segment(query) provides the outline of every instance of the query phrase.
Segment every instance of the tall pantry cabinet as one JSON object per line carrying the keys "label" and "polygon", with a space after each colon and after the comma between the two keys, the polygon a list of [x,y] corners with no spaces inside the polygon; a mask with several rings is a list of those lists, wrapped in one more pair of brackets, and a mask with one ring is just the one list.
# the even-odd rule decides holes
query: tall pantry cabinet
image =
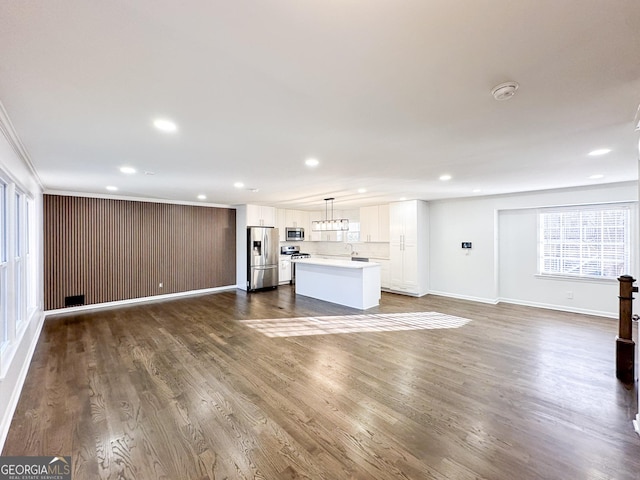
{"label": "tall pantry cabinet", "polygon": [[389,207],[390,229],[390,290],[417,296],[428,294],[429,284],[429,212],[427,203],[419,200],[410,201],[396,202],[391,202]]}

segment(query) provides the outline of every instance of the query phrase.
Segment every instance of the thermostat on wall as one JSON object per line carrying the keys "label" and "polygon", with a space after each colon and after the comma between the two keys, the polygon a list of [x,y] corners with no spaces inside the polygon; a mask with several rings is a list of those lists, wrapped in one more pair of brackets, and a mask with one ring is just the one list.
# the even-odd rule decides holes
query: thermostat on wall
{"label": "thermostat on wall", "polygon": [[462,249],[471,249],[472,247],[472,242],[462,242],[461,247],[462,245]]}

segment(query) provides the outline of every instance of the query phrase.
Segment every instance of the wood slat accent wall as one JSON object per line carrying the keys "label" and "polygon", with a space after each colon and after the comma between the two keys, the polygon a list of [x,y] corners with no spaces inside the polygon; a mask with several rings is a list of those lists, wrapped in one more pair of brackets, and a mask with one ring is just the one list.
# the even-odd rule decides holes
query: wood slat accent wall
{"label": "wood slat accent wall", "polygon": [[44,195],[44,248],[45,310],[65,308],[65,297],[85,294],[85,305],[230,285],[235,285],[235,233],[236,211],[232,209],[54,195]]}

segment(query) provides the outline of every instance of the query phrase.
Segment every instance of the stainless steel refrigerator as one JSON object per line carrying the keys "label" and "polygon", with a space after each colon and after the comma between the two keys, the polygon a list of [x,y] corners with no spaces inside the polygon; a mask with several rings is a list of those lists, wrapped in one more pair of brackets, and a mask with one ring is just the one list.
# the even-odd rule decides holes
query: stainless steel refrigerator
{"label": "stainless steel refrigerator", "polygon": [[247,282],[248,291],[253,291],[266,288],[275,288],[278,286],[279,276],[278,264],[279,260],[279,233],[277,228],[269,227],[247,227],[247,248],[248,256],[247,265],[248,269]]}

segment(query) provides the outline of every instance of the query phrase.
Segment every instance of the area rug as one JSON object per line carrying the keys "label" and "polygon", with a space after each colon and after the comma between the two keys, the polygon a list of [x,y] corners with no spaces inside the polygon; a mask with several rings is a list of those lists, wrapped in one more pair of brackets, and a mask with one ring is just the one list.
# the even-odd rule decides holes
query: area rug
{"label": "area rug", "polygon": [[335,316],[298,317],[288,318],[240,320],[240,322],[270,337],[284,337],[318,335],[372,332],[385,332],[414,330],[458,328],[470,323],[470,319],[434,312],[413,312],[411,313],[366,314]]}

